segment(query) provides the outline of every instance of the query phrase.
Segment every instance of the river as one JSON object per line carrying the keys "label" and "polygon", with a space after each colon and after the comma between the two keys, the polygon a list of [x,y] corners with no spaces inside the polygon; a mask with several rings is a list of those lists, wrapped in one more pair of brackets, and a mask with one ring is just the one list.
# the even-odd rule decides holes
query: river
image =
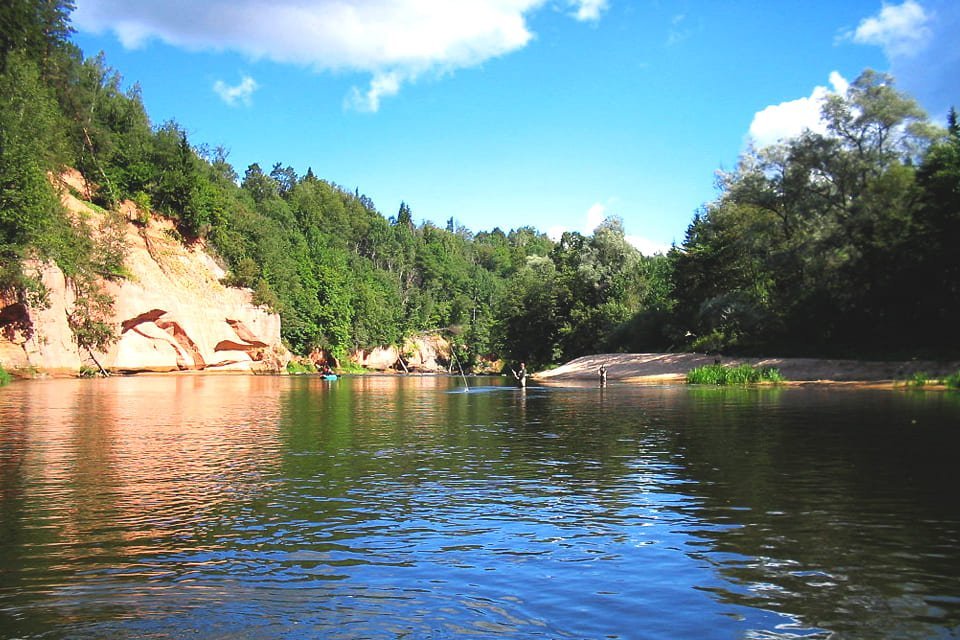
{"label": "river", "polygon": [[960,636],[960,395],[956,393],[813,386],[743,389],[627,385],[512,388],[499,378],[364,376],[330,382],[314,377],[267,377],[222,375],[31,381],[0,388],[0,638],[614,638],[635,639],[954,638]]}

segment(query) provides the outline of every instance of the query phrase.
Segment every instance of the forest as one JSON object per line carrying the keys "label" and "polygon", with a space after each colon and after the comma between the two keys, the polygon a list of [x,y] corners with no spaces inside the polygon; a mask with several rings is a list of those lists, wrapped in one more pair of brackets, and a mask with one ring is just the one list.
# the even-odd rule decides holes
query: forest
{"label": "forest", "polygon": [[353,349],[402,343],[403,337],[432,330],[452,338],[464,364],[497,357],[539,368],[591,353],[693,350],[720,353],[874,358],[960,355],[955,324],[960,313],[960,126],[952,109],[945,129],[933,124],[914,99],[897,90],[892,77],[867,69],[843,95],[831,95],[822,112],[828,129],[743,153],[733,171],[717,173],[717,197],[694,213],[683,242],[664,255],[644,256],[626,241],[622,219],[610,217],[589,235],[568,231],[556,242],[532,227],[472,231],[450,218],[444,227],[421,220],[406,202],[388,216],[356,187],[344,187],[278,161],[234,169],[225,147],[195,143],[178,122],[151,123],[136,84],[128,85],[101,55],[87,58],[71,41],[69,0],[11,0],[0,8],[0,288],[6,299],[43,305],[43,286],[25,266],[27,260],[54,261],[64,272],[80,297],[70,319],[77,343],[91,348],[109,344],[118,330],[106,321],[112,302],[96,285],[101,278],[124,278],[119,212],[98,229],[66,216],[49,176],[72,166],[98,187],[92,201],[109,213],[129,199],[143,212],[172,219],[184,243],[204,240],[228,271],[227,284],[252,288],[255,301],[280,313],[285,344],[297,355],[323,349],[342,359]]}

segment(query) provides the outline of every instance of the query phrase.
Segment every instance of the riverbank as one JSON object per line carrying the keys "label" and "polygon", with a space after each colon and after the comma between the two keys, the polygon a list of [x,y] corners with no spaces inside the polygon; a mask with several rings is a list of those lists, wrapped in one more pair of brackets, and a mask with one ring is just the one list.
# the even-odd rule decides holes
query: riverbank
{"label": "riverbank", "polygon": [[[777,368],[789,383],[839,383],[892,384],[906,381],[920,372],[933,379],[945,377],[960,370],[960,361],[944,362],[914,360],[906,361],[872,361],[801,358],[734,358],[720,357],[720,363],[728,365],[748,364],[752,366]],[[607,368],[608,380],[635,383],[683,382],[688,371],[697,367],[715,363],[717,356],[692,353],[656,353],[634,354],[615,353],[586,356],[571,361],[555,369],[536,373],[531,377],[542,382],[580,380],[596,380],[598,368],[604,364]]]}

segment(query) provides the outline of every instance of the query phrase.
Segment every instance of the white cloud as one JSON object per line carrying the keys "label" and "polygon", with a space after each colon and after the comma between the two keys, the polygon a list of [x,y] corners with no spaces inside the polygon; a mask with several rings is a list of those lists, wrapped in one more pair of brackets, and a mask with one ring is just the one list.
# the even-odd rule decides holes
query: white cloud
{"label": "white cloud", "polygon": [[596,203],[588,209],[586,216],[586,224],[584,228],[584,233],[593,233],[598,226],[605,220],[606,216],[607,207],[600,203]]}
{"label": "white cloud", "polygon": [[670,250],[671,245],[648,239],[640,236],[630,235],[626,235],[625,240],[637,249],[642,254],[646,256],[651,256],[658,253],[665,254]]}
{"label": "white cloud", "polygon": [[[235,51],[257,59],[307,66],[318,72],[358,72],[371,74],[370,87],[353,91],[344,103],[357,108],[376,111],[382,98],[396,94],[404,83],[409,83],[428,73],[440,74],[474,66],[525,47],[534,37],[527,24],[527,15],[547,5],[547,0],[312,0],[137,0],[78,0],[72,21],[79,30],[93,32],[112,31],[126,48],[144,47],[153,39],[188,50]],[[577,20],[597,20],[607,5],[607,0],[567,0]]]}
{"label": "white cloud", "polygon": [[[592,205],[585,214],[584,223],[578,231],[584,235],[592,235],[596,229],[608,216],[608,206],[599,202]],[[670,249],[671,245],[634,235],[625,235],[625,240],[645,255],[649,256],[658,253],[665,253]],[[556,225],[546,231],[547,236],[555,241],[559,241],[563,233],[571,230],[568,226]]]}
{"label": "white cloud", "polygon": [[960,75],[960,49],[957,45],[957,34],[960,30],[960,3],[955,0],[907,0],[899,5],[884,5],[878,14],[863,19],[856,29],[848,31],[841,36],[841,41],[881,47],[890,64],[889,70],[895,78],[899,87],[916,98],[933,114],[944,114],[951,105],[956,104],[956,89]]}
{"label": "white cloud", "polygon": [[[606,219],[607,206],[601,203],[594,203],[586,212],[583,224],[577,231],[584,235],[589,235]],[[562,225],[556,225],[549,228],[546,233],[553,241],[558,241],[564,232],[571,231],[570,227]]]}
{"label": "white cloud", "polygon": [[381,98],[393,96],[399,92],[403,77],[399,72],[377,72],[372,79],[366,93],[354,86],[344,102],[345,107],[351,108],[363,112],[378,112]]}
{"label": "white cloud", "polygon": [[244,76],[239,84],[234,86],[228,85],[223,80],[218,80],[213,84],[213,89],[227,105],[234,106],[239,103],[250,106],[252,102],[252,95],[259,87],[255,80],[248,76]]}
{"label": "white cloud", "polygon": [[749,128],[749,136],[756,147],[765,147],[790,138],[798,136],[805,130],[821,133],[826,133],[826,127],[821,118],[821,109],[827,97],[832,94],[845,94],[849,84],[837,71],[830,73],[829,79],[832,89],[824,86],[815,87],[810,96],[769,106],[755,114]]}
{"label": "white cloud", "polygon": [[580,21],[597,21],[603,12],[608,8],[608,4],[607,0],[570,0],[575,10],[574,17]]}
{"label": "white cloud", "polygon": [[863,19],[854,31],[847,33],[846,37],[857,43],[881,46],[889,58],[914,55],[926,47],[932,36],[932,31],[929,25],[931,17],[921,5],[914,0],[906,0],[902,5],[884,4],[879,14]]}

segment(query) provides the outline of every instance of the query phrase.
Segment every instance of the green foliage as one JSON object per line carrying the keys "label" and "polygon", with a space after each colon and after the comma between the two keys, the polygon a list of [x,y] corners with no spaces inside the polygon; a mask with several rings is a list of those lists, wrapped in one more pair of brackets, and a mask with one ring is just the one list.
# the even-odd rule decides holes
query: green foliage
{"label": "green foliage", "polygon": [[113,299],[102,290],[98,282],[88,272],[74,276],[71,281],[76,298],[73,307],[68,314],[67,319],[75,341],[80,348],[90,351],[104,351],[118,339],[115,329],[107,320],[112,316]]}
{"label": "green foliage", "polygon": [[124,252],[122,233],[114,218],[106,214],[95,228],[83,220],[74,220],[67,216],[46,174],[58,170],[64,154],[62,141],[66,130],[65,119],[55,98],[53,88],[44,82],[40,69],[52,69],[54,64],[49,61],[42,67],[19,51],[5,51],[4,73],[0,75],[0,95],[6,96],[0,103],[0,252],[3,258],[3,267],[0,271],[0,286],[21,301],[41,301],[43,288],[36,279],[23,271],[22,263],[25,258],[53,259],[74,284],[78,296],[68,321],[80,346],[96,349],[108,344],[113,337],[112,328],[102,322],[113,301],[92,284],[96,275],[121,276]]}
{"label": "green foliage", "polygon": [[929,377],[926,373],[921,371],[917,371],[912,374],[907,382],[908,386],[916,387],[920,388],[926,386],[930,381]]}
{"label": "green foliage", "polygon": [[12,382],[12,377],[0,364],[0,387],[5,386],[11,382]]}
{"label": "green foliage", "polygon": [[845,96],[832,96],[822,111],[830,130],[824,135],[809,132],[776,146],[745,153],[735,172],[721,175],[722,195],[694,218],[683,245],[671,253],[677,342],[718,350],[744,352],[773,351],[797,354],[874,354],[888,352],[892,344],[904,349],[936,349],[938,333],[912,330],[933,320],[945,330],[960,308],[960,273],[953,253],[960,238],[959,179],[955,139],[932,127],[914,101],[895,90],[891,78],[868,70],[852,84]]}
{"label": "green foliage", "polygon": [[62,129],[55,101],[47,88],[43,85],[36,65],[17,54],[9,54],[7,61],[7,70],[0,78],[0,131],[0,252],[25,257],[27,247],[33,247],[44,253],[51,249],[51,235],[55,235],[61,222],[61,211],[58,199],[46,175],[47,171],[55,167],[62,156],[57,150],[62,148],[60,141]]}
{"label": "green foliage", "polygon": [[958,371],[946,377],[943,382],[948,388],[952,389],[956,389],[960,390],[960,371]]}
{"label": "green foliage", "polygon": [[309,361],[303,361],[296,359],[291,359],[286,366],[286,370],[288,374],[307,374],[316,373],[317,369],[313,363]]}
{"label": "green foliage", "polygon": [[92,378],[96,378],[101,376],[101,371],[97,368],[89,365],[81,365],[79,372],[79,377],[87,379]]}
{"label": "green foliage", "polygon": [[687,384],[730,385],[736,385],[766,383],[780,383],[786,381],[777,368],[759,368],[744,364],[733,367],[725,366],[721,364],[712,364],[695,368],[688,372],[686,378]]}

